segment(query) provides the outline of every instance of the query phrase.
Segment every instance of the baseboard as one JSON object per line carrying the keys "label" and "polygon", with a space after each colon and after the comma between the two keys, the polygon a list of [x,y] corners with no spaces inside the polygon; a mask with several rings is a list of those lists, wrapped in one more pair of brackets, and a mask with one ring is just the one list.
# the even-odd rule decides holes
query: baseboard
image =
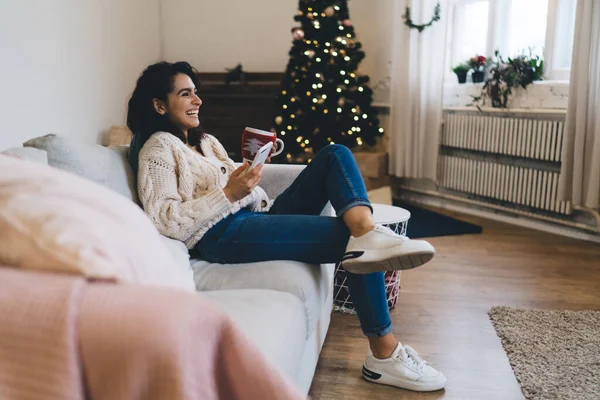
{"label": "baseboard", "polygon": [[403,187],[401,192],[396,195],[400,199],[409,201],[415,203],[449,210],[501,222],[558,235],[591,242],[600,243],[600,234],[589,233],[581,230],[543,221],[536,220],[531,218],[515,215],[503,211],[486,209],[484,205],[478,207],[471,204],[461,204],[460,200],[449,199],[429,193],[425,193],[413,191],[409,188]]}

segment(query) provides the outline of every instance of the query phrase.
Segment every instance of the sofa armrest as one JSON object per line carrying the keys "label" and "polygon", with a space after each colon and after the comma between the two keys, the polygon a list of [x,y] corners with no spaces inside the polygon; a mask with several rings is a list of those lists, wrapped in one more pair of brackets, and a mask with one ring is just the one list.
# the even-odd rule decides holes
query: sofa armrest
{"label": "sofa armrest", "polygon": [[[293,165],[271,164],[265,164],[263,170],[263,176],[260,185],[271,199],[275,199],[280,194],[288,187],[289,187],[296,178],[305,167],[305,165]],[[321,214],[325,216],[336,216],[330,203],[328,202]]]}
{"label": "sofa armrest", "polygon": [[293,165],[271,164],[265,164],[263,168],[263,173],[261,181],[259,185],[263,188],[269,197],[269,198],[274,199],[288,187],[289,187],[305,167],[304,165]]}
{"label": "sofa armrest", "polygon": [[[288,187],[289,187],[305,167],[305,165],[270,164],[265,164],[263,168],[263,175],[259,185],[264,189],[270,199],[274,199]],[[336,216],[330,203],[327,203],[321,214],[325,216]],[[237,168],[240,164],[241,163],[236,163]]]}

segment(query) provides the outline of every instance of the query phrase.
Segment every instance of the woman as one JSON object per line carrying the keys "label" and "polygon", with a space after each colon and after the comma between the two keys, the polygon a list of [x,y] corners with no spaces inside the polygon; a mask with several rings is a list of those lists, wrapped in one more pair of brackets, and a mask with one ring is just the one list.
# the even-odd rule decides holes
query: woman
{"label": "woman", "polygon": [[[377,271],[414,268],[430,260],[434,254],[434,248],[427,242],[407,239],[374,222],[364,183],[351,153],[345,146],[331,145],[319,152],[291,185],[272,202],[258,185],[261,179],[262,167],[258,167],[245,174],[247,163],[237,169],[217,139],[201,130],[197,113],[203,101],[198,97],[196,71],[186,62],[170,63],[162,62],[150,66],[142,73],[129,103],[127,123],[134,135],[131,146],[130,162],[137,171],[139,196],[145,210],[162,234],[184,242],[191,253],[211,262],[222,263],[238,263],[285,259],[315,264],[343,262],[351,295],[364,333],[371,344],[362,371],[366,380],[418,391],[429,391],[444,388],[445,376],[425,363],[411,347],[400,344],[393,334],[386,298],[383,273]],[[333,205],[338,217],[318,216],[328,201]]]}

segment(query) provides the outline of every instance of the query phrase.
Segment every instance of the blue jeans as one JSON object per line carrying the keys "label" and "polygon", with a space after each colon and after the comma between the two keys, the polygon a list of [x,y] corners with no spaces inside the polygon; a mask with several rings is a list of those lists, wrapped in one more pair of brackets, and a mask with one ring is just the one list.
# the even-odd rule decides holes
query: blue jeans
{"label": "blue jeans", "polygon": [[[372,209],[367,197],[366,189],[352,153],[346,147],[339,145],[329,145],[319,152],[288,188],[276,198],[272,207],[268,213],[253,212],[242,210],[223,219],[209,230],[192,251],[209,262],[224,263],[243,263],[273,260],[291,260],[314,264],[340,262],[344,254],[350,234],[348,229],[340,217],[349,209],[356,206],[366,206]],[[367,274],[353,274],[346,271],[348,288],[364,333],[368,336],[382,336],[391,332],[391,322],[387,304],[383,272]],[[329,200],[336,211],[337,217],[328,217],[319,215]]]}

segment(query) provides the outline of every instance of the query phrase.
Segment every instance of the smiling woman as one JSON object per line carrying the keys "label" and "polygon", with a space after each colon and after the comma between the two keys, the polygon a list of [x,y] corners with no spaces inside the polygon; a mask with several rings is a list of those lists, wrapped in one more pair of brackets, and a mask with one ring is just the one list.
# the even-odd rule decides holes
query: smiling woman
{"label": "smiling woman", "polygon": [[202,102],[198,95],[197,87],[199,83],[197,71],[186,62],[169,63],[164,61],[147,67],[138,80],[134,91],[128,103],[127,124],[129,128],[134,134],[129,154],[129,160],[134,170],[138,171],[138,161],[139,153],[148,139],[156,132],[168,132],[175,136],[184,143],[194,148],[202,154],[200,143],[205,135],[204,129],[200,126],[198,114]]}
{"label": "smiling woman", "polygon": [[[347,285],[370,348],[363,369],[363,376],[370,381],[420,391],[430,391],[442,389],[447,381],[444,375],[426,363],[414,349],[399,343],[392,332],[383,274],[372,273],[388,270],[415,268],[431,260],[436,250],[426,241],[408,239],[375,222],[365,185],[354,157],[346,146],[331,144],[322,149],[283,192],[272,201],[259,185],[262,175],[262,165],[251,167],[248,162],[237,168],[218,139],[211,135],[193,136],[198,130],[198,109],[202,103],[196,93],[196,76],[188,63],[160,63],[151,66],[143,73],[129,103],[128,124],[134,135],[133,143],[144,146],[136,154],[133,149],[129,155],[137,160],[138,195],[144,210],[161,234],[184,243],[192,256],[211,263],[224,264],[242,264],[284,260],[311,264],[338,263],[342,261],[347,274]],[[337,217],[321,215],[328,202],[336,211]]]}
{"label": "smiling woman", "polygon": [[170,121],[172,123],[183,132],[186,137],[189,129],[193,129],[199,126],[198,111],[202,102],[198,95],[197,89],[192,79],[187,74],[179,73],[173,77],[173,90],[167,95],[167,102],[156,98],[153,99],[153,105],[157,113],[164,116],[166,115]]}

